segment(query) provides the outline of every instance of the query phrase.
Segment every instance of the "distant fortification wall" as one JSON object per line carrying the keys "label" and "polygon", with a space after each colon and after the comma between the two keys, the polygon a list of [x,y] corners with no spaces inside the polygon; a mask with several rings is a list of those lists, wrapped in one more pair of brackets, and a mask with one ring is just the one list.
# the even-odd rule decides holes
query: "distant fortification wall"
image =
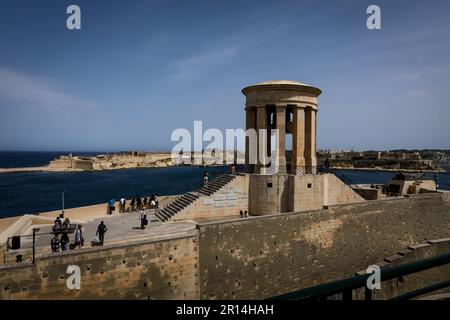
{"label": "distant fortification wall", "polygon": [[434,239],[450,237],[450,193],[445,194],[430,194],[399,199],[383,200],[350,205],[332,206],[326,209],[307,212],[291,213],[237,220],[229,222],[204,224],[199,227],[200,273],[201,278],[200,289],[202,299],[225,299],[266,298],[350,276],[374,263],[394,254],[398,251],[411,245],[425,242]]}

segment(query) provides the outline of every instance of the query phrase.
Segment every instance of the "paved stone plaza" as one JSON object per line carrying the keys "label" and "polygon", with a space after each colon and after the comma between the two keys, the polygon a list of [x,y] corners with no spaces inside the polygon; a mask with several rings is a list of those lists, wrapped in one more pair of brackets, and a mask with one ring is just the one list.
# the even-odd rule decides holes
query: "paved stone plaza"
{"label": "paved stone plaza", "polygon": [[[154,215],[154,209],[146,210],[148,225],[144,230],[140,229],[140,212],[117,214],[97,219],[90,221],[83,225],[83,234],[85,242],[85,247],[91,247],[91,241],[95,237],[98,225],[103,220],[108,229],[105,235],[105,245],[142,239],[153,239],[164,238],[182,235],[187,235],[195,232],[195,222],[191,221],[187,221],[172,223],[164,223],[159,221]],[[36,239],[36,245],[39,252],[50,252],[50,242],[52,237],[51,231],[52,225],[40,226],[40,230]],[[22,248],[32,248],[32,237],[22,238]],[[70,242],[74,243],[74,234],[69,234]],[[32,234],[32,229],[27,231],[28,236]],[[47,246],[48,250],[45,249]]]}

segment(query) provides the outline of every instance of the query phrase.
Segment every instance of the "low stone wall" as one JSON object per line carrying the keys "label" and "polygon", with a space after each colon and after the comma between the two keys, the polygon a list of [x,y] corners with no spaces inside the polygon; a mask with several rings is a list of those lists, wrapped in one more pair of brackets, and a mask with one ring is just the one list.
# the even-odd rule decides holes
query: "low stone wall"
{"label": "low stone wall", "polygon": [[[436,284],[445,280],[449,280],[450,276],[450,264],[445,265],[387,281],[381,282],[381,288],[372,291],[372,300],[380,300],[389,299],[418,289]],[[391,256],[387,257],[384,260],[373,264],[386,268],[400,265],[434,257],[440,255],[450,253],[450,238],[431,240],[426,243],[410,246],[406,249],[402,250]],[[354,291],[353,298],[361,300],[364,299],[364,289],[359,289]],[[450,292],[450,288],[446,288],[438,292]],[[365,269],[356,274],[366,274]]]}
{"label": "low stone wall", "polygon": [[[37,259],[36,265],[24,263],[13,266],[0,266],[0,299],[149,299],[198,299],[198,256],[197,239],[195,235],[152,242],[139,242],[100,248],[95,248],[43,256]],[[76,265],[80,267],[81,273],[81,290],[69,290],[66,285],[69,276],[66,272],[69,265]]]}
{"label": "low stone wall", "polygon": [[[0,299],[226,299],[257,299],[268,298],[300,289],[352,276],[359,270],[364,270],[371,265],[389,258],[391,264],[407,262],[449,250],[446,242],[432,243],[433,239],[450,238],[450,193],[442,194],[426,194],[403,198],[374,201],[356,204],[330,206],[326,209],[237,219],[221,222],[199,224],[196,232],[190,236],[166,238],[159,241],[146,241],[79,250],[39,257],[35,266],[25,263],[12,266],[0,266]],[[375,292],[375,299],[385,298],[434,281],[448,279],[448,268],[439,273],[405,277],[403,284],[396,280],[385,284],[387,292]],[[68,264],[80,265],[82,280],[80,291],[66,289],[67,269]],[[413,247],[429,242],[429,246]],[[401,249],[411,247],[406,252]]]}
{"label": "low stone wall", "polygon": [[349,205],[330,206],[327,210],[321,210],[265,216],[218,223],[199,225],[201,292],[201,299],[255,299],[268,298],[300,289],[352,276],[358,270],[366,269],[370,265],[411,245],[425,242],[433,239],[450,237],[450,217],[449,194],[428,194],[415,197],[375,201]]}
{"label": "low stone wall", "polygon": [[381,189],[371,188],[354,188],[353,190],[366,200],[380,200],[381,198],[382,191]]}
{"label": "low stone wall", "polygon": [[4,264],[5,262],[5,249],[3,244],[0,244],[0,265]]}

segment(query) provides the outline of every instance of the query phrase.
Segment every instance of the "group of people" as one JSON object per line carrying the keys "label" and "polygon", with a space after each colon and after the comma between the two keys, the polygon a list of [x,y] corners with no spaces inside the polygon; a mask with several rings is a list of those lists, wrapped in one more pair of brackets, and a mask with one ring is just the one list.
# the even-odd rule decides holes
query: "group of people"
{"label": "group of people", "polygon": [[[70,222],[67,217],[62,224],[59,216],[55,221],[55,223],[52,229],[53,233],[53,237],[51,240],[51,246],[52,252],[66,251],[70,250],[70,242],[69,233],[72,233],[73,231],[70,226]],[[102,246],[104,242],[105,233],[108,231],[107,227],[102,220],[97,228],[96,237],[92,241],[92,246]],[[84,243],[83,228],[81,224],[78,224],[74,232],[74,243],[72,247],[74,249],[83,247]]]}
{"label": "group of people", "polygon": [[[70,249],[70,242],[69,233],[73,232],[73,229],[68,218],[65,219],[64,222],[61,222],[61,217],[57,217],[52,228],[53,236],[51,240],[51,246],[52,252],[67,251]],[[75,239],[74,248],[78,247],[79,248],[83,247],[84,242],[82,226],[80,223],[79,225],[75,227]],[[61,236],[59,239],[59,234]]]}
{"label": "group of people", "polygon": [[[149,197],[143,197],[138,196],[131,199],[129,207],[129,212],[137,211],[141,210],[150,209],[158,209],[159,207],[158,195],[153,195]],[[121,213],[125,213],[126,211],[127,200],[125,198],[121,198],[119,202],[119,212]]]}
{"label": "group of people", "polygon": [[65,219],[62,223],[61,218],[61,216],[58,216],[54,222],[54,224],[52,228],[52,232],[56,234],[57,233],[66,232],[70,227],[70,222],[69,218],[65,218]]}
{"label": "group of people", "polygon": [[248,216],[248,211],[244,210],[246,211],[240,210],[240,218],[247,218]]}

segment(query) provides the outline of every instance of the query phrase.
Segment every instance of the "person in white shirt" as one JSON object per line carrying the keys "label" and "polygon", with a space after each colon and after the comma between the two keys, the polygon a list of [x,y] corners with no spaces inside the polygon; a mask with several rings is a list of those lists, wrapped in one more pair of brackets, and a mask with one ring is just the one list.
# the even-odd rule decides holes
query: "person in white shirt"
{"label": "person in white shirt", "polygon": [[121,198],[120,201],[120,213],[124,213],[125,212],[126,200],[125,198]]}

